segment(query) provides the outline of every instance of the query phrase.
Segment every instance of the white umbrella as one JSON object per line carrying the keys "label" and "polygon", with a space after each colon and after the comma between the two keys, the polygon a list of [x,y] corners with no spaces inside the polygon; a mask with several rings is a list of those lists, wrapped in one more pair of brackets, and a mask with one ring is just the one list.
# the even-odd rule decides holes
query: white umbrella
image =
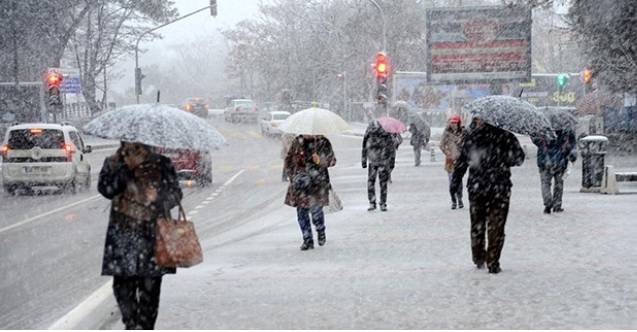
{"label": "white umbrella", "polygon": [[283,132],[295,134],[318,135],[325,135],[340,134],[350,129],[350,128],[346,121],[336,114],[326,109],[316,108],[315,107],[303,110],[296,113],[287,118],[280,126],[280,128]]}
{"label": "white umbrella", "polygon": [[157,147],[175,149],[184,149],[206,151],[219,148],[225,144],[225,139],[220,133],[203,119],[182,110],[162,104],[143,104],[127,106],[106,113],[89,122],[83,129],[86,133],[103,138],[114,139],[129,142],[137,142]]}

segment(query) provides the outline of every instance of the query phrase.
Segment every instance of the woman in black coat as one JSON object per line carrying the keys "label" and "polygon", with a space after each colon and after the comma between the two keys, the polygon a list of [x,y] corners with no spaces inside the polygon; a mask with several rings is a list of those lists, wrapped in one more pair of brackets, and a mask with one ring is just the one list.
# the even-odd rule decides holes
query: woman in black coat
{"label": "woman in black coat", "polygon": [[154,253],[156,220],[161,216],[165,215],[181,201],[182,194],[174,167],[169,159],[151,151],[150,147],[137,143],[123,143],[116,153],[106,159],[99,176],[98,191],[106,198],[112,201],[103,257],[102,275],[113,275],[113,289],[126,329],[153,329],[157,317],[162,275],[176,272],[174,268],[165,268],[157,266]]}

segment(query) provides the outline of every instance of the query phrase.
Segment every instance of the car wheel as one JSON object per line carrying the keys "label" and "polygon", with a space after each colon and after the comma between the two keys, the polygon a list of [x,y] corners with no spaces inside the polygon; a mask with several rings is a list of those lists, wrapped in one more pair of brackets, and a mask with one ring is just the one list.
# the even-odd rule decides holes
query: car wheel
{"label": "car wheel", "polygon": [[71,182],[64,185],[63,185],[62,189],[65,193],[76,194],[78,189],[76,180],[74,178]]}
{"label": "car wheel", "polygon": [[3,185],[3,189],[6,194],[12,196],[14,196],[16,192],[16,186],[12,185]]}

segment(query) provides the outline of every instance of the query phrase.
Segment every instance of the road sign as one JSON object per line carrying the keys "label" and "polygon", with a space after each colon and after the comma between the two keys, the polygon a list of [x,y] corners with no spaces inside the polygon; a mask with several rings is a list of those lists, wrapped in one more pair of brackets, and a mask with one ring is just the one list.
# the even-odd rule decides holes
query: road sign
{"label": "road sign", "polygon": [[82,90],[81,87],[81,82],[79,69],[75,68],[48,68],[48,71],[52,71],[60,73],[63,75],[63,80],[60,85],[60,92],[67,94],[80,94]]}

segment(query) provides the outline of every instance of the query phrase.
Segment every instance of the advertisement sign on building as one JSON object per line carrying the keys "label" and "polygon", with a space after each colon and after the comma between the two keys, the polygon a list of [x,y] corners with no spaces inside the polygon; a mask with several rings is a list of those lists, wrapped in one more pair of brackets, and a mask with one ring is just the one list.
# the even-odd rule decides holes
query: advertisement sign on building
{"label": "advertisement sign on building", "polygon": [[501,81],[528,81],[531,77],[531,29],[532,21],[530,8],[521,6],[490,6],[482,7],[431,8],[427,10],[427,81],[444,83],[463,82],[471,83]]}
{"label": "advertisement sign on building", "polygon": [[60,84],[60,92],[67,94],[77,94],[81,93],[81,85],[80,74],[79,69],[75,68],[48,68],[48,71],[54,71],[62,74],[63,78],[62,82]]}

